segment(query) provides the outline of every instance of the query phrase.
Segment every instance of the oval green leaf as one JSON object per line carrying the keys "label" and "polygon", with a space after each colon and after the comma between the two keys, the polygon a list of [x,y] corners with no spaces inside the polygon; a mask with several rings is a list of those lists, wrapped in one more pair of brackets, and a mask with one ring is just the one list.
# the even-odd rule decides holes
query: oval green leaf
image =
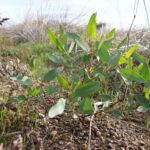
{"label": "oval green leaf", "polygon": [[76,97],[81,97],[79,96],[84,97],[90,96],[99,91],[100,87],[99,82],[91,82],[89,83],[85,83],[82,85],[81,85],[75,90],[74,95]]}
{"label": "oval green leaf", "polygon": [[93,113],[94,112],[94,108],[91,100],[89,99],[91,98],[84,98],[86,99],[82,100],[79,106],[79,110],[85,114],[88,114],[89,115]]}
{"label": "oval green leaf", "polygon": [[96,40],[96,15],[98,14],[95,13],[93,14],[92,15],[87,26],[87,35],[94,40]]}
{"label": "oval green leaf", "polygon": [[53,80],[59,73],[63,71],[63,67],[59,67],[59,68],[51,70],[45,74],[45,75],[43,79],[43,80],[48,82],[49,81]]}

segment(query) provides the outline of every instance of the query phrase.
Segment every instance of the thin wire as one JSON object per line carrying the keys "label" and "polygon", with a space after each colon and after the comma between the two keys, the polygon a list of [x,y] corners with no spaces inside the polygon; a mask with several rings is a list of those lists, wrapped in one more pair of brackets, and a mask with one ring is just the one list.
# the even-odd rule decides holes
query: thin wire
{"label": "thin wire", "polygon": [[138,0],[135,0],[134,3],[133,15],[134,14],[135,14],[136,7],[137,1]]}
{"label": "thin wire", "polygon": [[145,0],[143,0],[143,3],[144,5],[147,18],[148,25],[149,27],[149,31],[150,29],[150,21],[147,8],[146,5],[146,4]]}
{"label": "thin wire", "polygon": [[137,15],[139,3],[139,0],[135,0],[134,7],[134,13],[133,11],[134,15]]}
{"label": "thin wire", "polygon": [[134,5],[134,13],[132,21],[127,34],[127,47],[128,49],[130,38],[130,33],[135,20],[137,15],[139,3],[139,0],[135,0]]}

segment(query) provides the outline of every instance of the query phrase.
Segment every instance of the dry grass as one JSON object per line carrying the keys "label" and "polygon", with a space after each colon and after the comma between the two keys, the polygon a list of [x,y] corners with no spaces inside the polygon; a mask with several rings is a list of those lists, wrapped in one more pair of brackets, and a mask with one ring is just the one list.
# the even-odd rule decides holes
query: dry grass
{"label": "dry grass", "polygon": [[[135,44],[138,44],[138,48],[137,50],[145,56],[149,58],[150,56],[150,33],[148,28],[139,29],[135,28],[130,32],[129,43],[129,45],[130,47]],[[119,41],[123,40],[127,35],[127,31],[125,31],[119,30],[118,32],[117,30],[116,40]]]}
{"label": "dry grass", "polygon": [[[50,27],[53,31],[54,30],[58,29],[59,25],[61,24],[67,32],[68,31],[69,31],[81,33],[83,29],[82,28],[82,27],[76,25],[72,22],[67,22],[67,18],[65,20],[65,18],[60,21],[54,20],[53,17],[48,16],[39,14],[36,15],[32,14],[28,14],[21,23],[9,26],[10,27],[2,28],[0,30],[0,35],[3,37],[11,39],[15,44],[28,42],[32,43],[36,43],[47,42],[48,40],[47,34],[46,32],[46,28]],[[66,14],[64,17],[67,17]]]}
{"label": "dry grass", "polygon": [[[81,34],[86,38],[86,34],[85,27],[82,27],[75,24],[73,20],[69,22],[67,16],[68,18],[67,14],[68,13],[64,14],[64,19],[62,16],[60,20],[61,21],[54,20],[52,15],[45,15],[38,13],[35,15],[29,12],[28,12],[21,23],[9,26],[4,28],[0,28],[0,44],[3,45],[12,46],[16,44],[29,42],[30,43],[44,43],[49,41],[47,36],[46,29],[46,28],[50,27],[53,31],[57,31],[60,24],[64,27],[65,31],[74,32]],[[146,28],[142,28],[144,29],[133,29],[130,33],[130,46],[131,46],[136,43],[138,43],[139,47],[139,51],[149,51],[150,47],[150,33],[148,29]],[[119,30],[118,29],[116,38],[117,42],[121,41],[122,39],[126,37],[128,31],[126,30]],[[111,29],[106,25],[106,27],[97,29],[97,32],[100,38],[98,39],[101,39],[104,35],[104,34],[108,33]],[[76,21],[81,19],[80,18],[76,18]],[[77,17],[81,17],[83,16],[79,16]]]}

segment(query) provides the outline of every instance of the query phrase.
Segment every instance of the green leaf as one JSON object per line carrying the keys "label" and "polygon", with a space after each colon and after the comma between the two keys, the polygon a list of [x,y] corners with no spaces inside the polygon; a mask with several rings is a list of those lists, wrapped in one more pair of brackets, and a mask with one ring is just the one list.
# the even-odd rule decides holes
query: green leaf
{"label": "green leaf", "polygon": [[18,98],[19,102],[26,101],[28,99],[23,95],[19,95]]}
{"label": "green leaf", "polygon": [[33,56],[32,56],[31,60],[29,62],[30,69],[32,72],[35,66],[35,58],[37,57]]}
{"label": "green leaf", "polygon": [[144,87],[143,92],[146,94],[144,94],[146,99],[150,100],[150,88],[148,88]]}
{"label": "green leaf", "polygon": [[64,52],[65,51],[61,42],[57,39],[49,27],[47,30],[47,31],[50,42],[62,52]]}
{"label": "green leaf", "polygon": [[64,89],[68,90],[69,88],[69,82],[68,84],[67,80],[65,80],[60,74],[59,76],[58,74],[57,79],[59,83]]}
{"label": "green leaf", "polygon": [[134,52],[133,54],[133,58],[139,62],[141,63],[145,63],[146,62],[146,58],[139,54],[140,53]]}
{"label": "green leaf", "polygon": [[125,46],[125,44],[127,40],[127,38],[125,38],[118,44],[117,49],[120,49],[124,44]]}
{"label": "green leaf", "polygon": [[131,48],[129,49],[125,56],[125,58],[129,58],[134,52],[137,48],[139,46],[136,44]]}
{"label": "green leaf", "polygon": [[24,76],[20,82],[22,85],[27,86],[32,86],[32,81],[26,76]]}
{"label": "green leaf", "polygon": [[87,97],[83,100],[82,100],[79,106],[79,110],[85,114],[88,114],[89,115],[93,113],[94,111],[94,109],[92,101],[91,102],[90,98]]}
{"label": "green leaf", "polygon": [[64,112],[65,108],[66,100],[62,98],[60,98],[56,104],[50,108],[49,113],[48,114],[49,118],[53,118],[57,116],[58,115],[60,115]]}
{"label": "green leaf", "polygon": [[99,56],[102,61],[102,62],[107,63],[109,63],[110,56],[108,50],[109,52],[110,46],[111,48],[113,38],[106,40],[100,42],[98,48],[97,52],[97,56]]}
{"label": "green leaf", "polygon": [[77,43],[73,41],[70,46],[68,52],[71,53],[72,51],[76,51],[77,44],[75,44]]}
{"label": "green leaf", "polygon": [[59,73],[63,71],[63,67],[59,67],[59,68],[51,70],[45,74],[43,80],[48,82],[49,81],[53,80]]}
{"label": "green leaf", "polygon": [[91,59],[90,54],[84,54],[82,58],[83,58],[83,63],[88,65],[90,62],[90,57]]}
{"label": "green leaf", "polygon": [[11,77],[11,79],[19,83],[23,86],[28,86],[28,87],[32,86],[32,81],[26,76],[22,77],[24,78],[16,77]]}
{"label": "green leaf", "polygon": [[100,94],[100,100],[104,102],[105,101],[111,101],[112,99],[112,97],[111,96],[106,94],[102,94],[101,96]]}
{"label": "green leaf", "polygon": [[77,74],[72,74],[70,80],[71,78],[71,81],[76,83],[79,82],[79,78]]}
{"label": "green leaf", "polygon": [[142,69],[140,71],[141,76],[146,80],[150,79],[150,73],[149,68],[147,63],[144,63]]}
{"label": "green leaf", "polygon": [[12,97],[12,101],[15,102],[20,102],[20,103],[28,100],[27,99],[24,95],[20,95],[17,97]]}
{"label": "green leaf", "polygon": [[146,80],[145,87],[150,88],[150,78],[147,82]]}
{"label": "green leaf", "polygon": [[119,59],[118,65],[119,63],[119,65],[124,64],[128,64],[128,62],[122,55]]}
{"label": "green leaf", "polygon": [[87,28],[87,35],[94,40],[96,40],[96,35],[97,37],[96,32],[96,15],[98,14],[94,13],[94,15],[93,13],[88,23]]}
{"label": "green leaf", "polygon": [[[81,47],[83,50],[88,51],[89,51],[90,48],[89,47],[80,37],[80,36],[77,35],[77,34],[69,32],[67,32],[68,39],[69,38],[73,40],[73,41],[77,43],[77,45]],[[72,46],[73,48],[73,45]]]}
{"label": "green leaf", "polygon": [[80,35],[79,37],[76,33],[68,32],[66,34],[68,38],[74,41],[77,39],[80,39]]}
{"label": "green leaf", "polygon": [[140,95],[136,95],[136,97],[135,97],[138,104],[141,106],[145,107],[146,109],[150,109],[150,102],[144,97]]}
{"label": "green leaf", "polygon": [[67,49],[67,36],[62,25],[59,25],[59,28],[60,40],[65,49]]}
{"label": "green leaf", "polygon": [[127,68],[128,68],[132,69],[133,65],[133,61],[131,57],[127,59]]}
{"label": "green leaf", "polygon": [[90,96],[99,91],[100,88],[99,83],[100,82],[92,82],[88,83],[84,83],[84,84],[79,86],[75,91],[74,95],[76,96],[74,97],[80,97],[81,96],[85,97]]}
{"label": "green leaf", "polygon": [[128,80],[131,81],[135,81],[139,83],[144,83],[145,81],[142,76],[135,71],[130,69],[120,69],[120,72],[121,76],[122,76]]}
{"label": "green leaf", "polygon": [[28,91],[28,94],[32,96],[35,96],[41,93],[42,92],[42,88],[39,86],[33,89],[29,89]]}
{"label": "green leaf", "polygon": [[115,34],[116,30],[114,29],[112,29],[108,34],[107,36],[106,34],[106,39],[109,39],[115,36]]}
{"label": "green leaf", "polygon": [[143,67],[143,63],[141,63],[134,69],[138,72],[142,72],[141,71]]}
{"label": "green leaf", "polygon": [[118,110],[114,110],[113,112],[114,116],[115,116],[120,119],[123,117],[122,112]]}
{"label": "green leaf", "polygon": [[74,40],[76,41],[77,45],[81,47],[83,50],[88,51],[91,49],[89,47],[83,40],[79,39]]}
{"label": "green leaf", "polygon": [[104,80],[106,77],[104,74],[100,73],[97,74],[100,80]]}
{"label": "green leaf", "polygon": [[47,31],[50,42],[55,46],[57,46],[57,39],[49,27],[47,30]]}
{"label": "green leaf", "polygon": [[78,65],[83,65],[81,64],[88,65],[90,62],[90,54],[84,54],[86,53],[82,54],[81,54],[75,58],[75,63]]}
{"label": "green leaf", "polygon": [[117,57],[115,60],[115,55],[110,58],[109,51],[110,47],[111,49],[113,38],[114,40],[115,29],[114,29],[106,36],[106,40],[102,40],[99,44],[97,42],[96,47],[96,55],[99,56],[99,57],[102,61],[104,63],[111,63],[111,61],[113,66],[116,62],[114,61],[117,61]]}
{"label": "green leaf", "polygon": [[46,89],[47,93],[50,95],[56,92],[57,92],[57,91],[56,87],[50,86],[49,85]]}
{"label": "green leaf", "polygon": [[120,57],[120,53],[116,53],[118,54],[112,54],[111,58],[110,56],[109,64],[114,67],[115,66],[118,64]]}
{"label": "green leaf", "polygon": [[55,64],[61,65],[63,63],[63,59],[62,61],[61,57],[53,55],[48,55],[48,59]]}
{"label": "green leaf", "polygon": [[127,104],[130,108],[132,105],[133,100],[131,94],[127,94]]}

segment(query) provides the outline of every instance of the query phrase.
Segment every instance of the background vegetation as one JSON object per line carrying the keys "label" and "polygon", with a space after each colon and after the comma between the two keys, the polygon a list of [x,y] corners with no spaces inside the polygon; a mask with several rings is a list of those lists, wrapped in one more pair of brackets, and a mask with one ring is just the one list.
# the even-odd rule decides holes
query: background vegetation
{"label": "background vegetation", "polygon": [[[150,106],[150,84],[149,35],[148,29],[140,30],[132,30],[132,23],[129,31],[117,31],[113,29],[102,28],[98,29],[96,23],[96,12],[90,18],[86,28],[81,27],[73,24],[62,23],[52,20],[51,22],[47,21],[45,17],[29,18],[22,23],[8,28],[1,27],[0,42],[0,77],[1,81],[0,90],[0,137],[1,149],[8,147],[12,147],[20,149],[47,149],[48,146],[51,149],[64,149],[69,145],[69,149],[82,149],[103,148],[107,149],[119,146],[127,148],[130,140],[129,136],[136,136],[136,143],[132,142],[131,147],[136,148],[139,146],[146,148],[150,148],[149,140],[150,130],[149,132],[150,120],[149,116]],[[123,142],[122,133],[128,142],[126,145],[119,145],[119,141],[113,142],[118,135]],[[142,130],[142,133],[137,134],[133,131],[136,127],[138,131]],[[100,129],[101,126],[106,126],[106,131]],[[140,134],[144,135],[146,139],[141,139]],[[126,121],[130,128],[122,123]],[[116,130],[111,133],[113,136],[109,135],[111,130]],[[83,132],[78,130],[83,128]],[[127,137],[123,134],[127,132]],[[118,125],[119,131],[116,131]]]}

